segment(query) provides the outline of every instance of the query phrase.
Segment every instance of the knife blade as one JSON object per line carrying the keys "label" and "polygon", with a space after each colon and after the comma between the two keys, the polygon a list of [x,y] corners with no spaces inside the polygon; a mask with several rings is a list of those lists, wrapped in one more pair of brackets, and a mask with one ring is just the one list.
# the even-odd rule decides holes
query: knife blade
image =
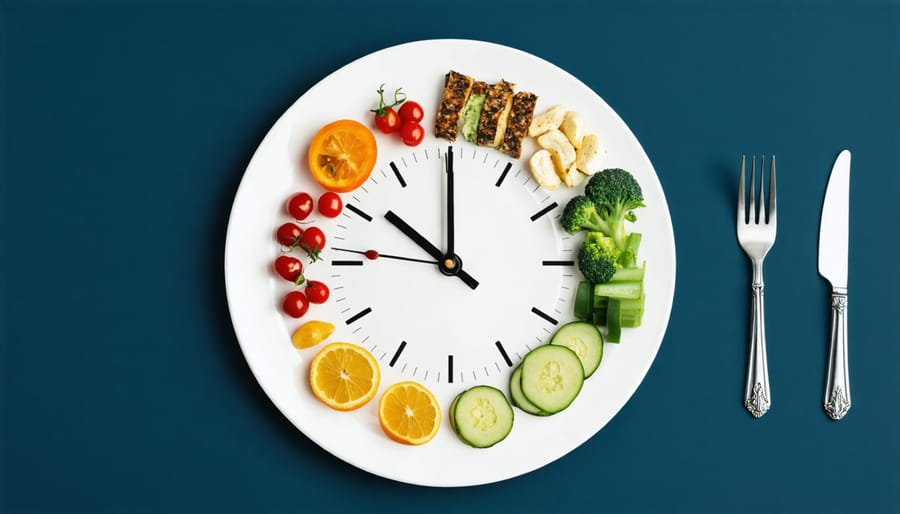
{"label": "knife blade", "polygon": [[820,222],[818,264],[819,274],[831,283],[831,324],[828,363],[823,404],[826,413],[831,419],[838,420],[844,416],[851,406],[851,402],[847,355],[847,308],[850,170],[851,156],[849,150],[843,150],[834,161],[824,198]]}

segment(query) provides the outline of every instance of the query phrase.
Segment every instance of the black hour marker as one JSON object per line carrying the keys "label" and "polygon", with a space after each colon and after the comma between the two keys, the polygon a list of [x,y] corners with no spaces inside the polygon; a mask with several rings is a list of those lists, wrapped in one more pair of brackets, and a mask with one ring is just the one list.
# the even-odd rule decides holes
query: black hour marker
{"label": "black hour marker", "polygon": [[575,261],[566,260],[546,260],[542,261],[542,266],[573,266]]}
{"label": "black hour marker", "polygon": [[404,179],[395,163],[393,161],[389,164],[399,182],[404,189],[407,185]]}
{"label": "black hour marker", "polygon": [[345,207],[370,223],[372,221],[372,217],[357,207],[353,205],[348,203]]}
{"label": "black hour marker", "polygon": [[541,217],[548,213],[558,206],[557,202],[553,202],[553,203],[542,209],[530,217],[531,221],[535,221]]}
{"label": "black hour marker", "polygon": [[542,318],[547,321],[553,325],[557,325],[558,321],[549,315],[535,307],[532,307],[531,312]]}
{"label": "black hour marker", "polygon": [[353,323],[368,314],[373,310],[369,307],[366,308],[345,321],[346,324],[349,325]]}
{"label": "black hour marker", "polygon": [[448,381],[449,383],[453,383],[453,355],[451,354],[452,355],[448,355]]}
{"label": "black hour marker", "polygon": [[389,367],[393,367],[407,344],[406,341],[402,341],[401,343],[395,352],[389,363]]}
{"label": "black hour marker", "polygon": [[513,366],[513,363],[502,345],[502,344],[499,340],[495,342],[496,346],[507,365],[511,367]]}
{"label": "black hour marker", "polygon": [[500,187],[502,183],[505,179],[508,173],[512,166],[512,162],[508,163],[507,163],[504,169],[495,184],[496,187]]}
{"label": "black hour marker", "polygon": [[331,262],[332,266],[362,266],[364,261],[355,260],[332,260]]}

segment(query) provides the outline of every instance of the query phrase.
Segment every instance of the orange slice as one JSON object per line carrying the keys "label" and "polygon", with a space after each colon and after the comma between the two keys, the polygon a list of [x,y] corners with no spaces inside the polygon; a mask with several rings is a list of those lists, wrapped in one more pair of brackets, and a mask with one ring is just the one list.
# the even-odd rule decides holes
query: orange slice
{"label": "orange slice", "polygon": [[305,349],[317,345],[329,337],[334,332],[335,327],[332,323],[316,320],[312,320],[302,324],[295,331],[292,336],[292,342],[295,347],[299,349]]}
{"label": "orange slice", "polygon": [[339,120],[323,126],[314,137],[309,148],[308,159],[313,178],[326,189],[337,192],[347,192],[355,189],[368,179],[375,165],[377,157],[377,147],[375,137],[369,128],[355,120]]}
{"label": "orange slice", "polygon": [[373,398],[378,388],[380,380],[380,372],[377,360],[365,349],[352,343],[336,342],[324,346],[313,359],[310,365],[310,382],[313,394],[328,406],[337,410],[346,411],[360,408]]}
{"label": "orange slice", "polygon": [[412,445],[419,445],[424,444],[433,439],[437,433],[441,422],[441,409],[434,395],[422,385],[411,381],[397,383],[388,388],[382,395],[379,404],[379,420],[382,428],[388,437],[397,442]]}

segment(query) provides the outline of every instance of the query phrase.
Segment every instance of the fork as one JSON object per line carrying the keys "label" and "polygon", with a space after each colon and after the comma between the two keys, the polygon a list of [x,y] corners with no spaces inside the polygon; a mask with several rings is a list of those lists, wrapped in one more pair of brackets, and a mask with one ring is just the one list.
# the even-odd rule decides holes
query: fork
{"label": "fork", "polygon": [[745,176],[746,156],[742,156],[737,208],[737,235],[740,245],[751,261],[753,270],[752,289],[752,312],[750,345],[744,397],[744,407],[755,417],[760,417],[768,411],[771,402],[766,353],[764,302],[763,262],[765,257],[773,245],[776,237],[776,165],[774,155],[770,160],[769,195],[768,210],[764,211],[765,204],[764,179],[765,155],[760,160],[759,200],[757,205],[755,195],[756,171],[756,157],[752,156],[749,198],[749,205],[745,206]]}

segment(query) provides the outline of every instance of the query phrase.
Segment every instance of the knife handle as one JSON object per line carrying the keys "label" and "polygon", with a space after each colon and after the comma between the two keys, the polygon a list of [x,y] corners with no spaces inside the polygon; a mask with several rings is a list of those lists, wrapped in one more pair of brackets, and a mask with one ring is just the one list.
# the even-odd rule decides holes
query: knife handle
{"label": "knife handle", "polygon": [[764,288],[761,280],[752,284],[752,308],[751,335],[747,373],[745,386],[744,403],[745,408],[755,417],[759,418],[767,412],[770,406],[770,390],[767,366],[765,328],[764,304],[763,299]]}
{"label": "knife handle", "polygon": [[850,408],[851,402],[847,356],[847,294],[846,289],[836,290],[832,293],[831,312],[831,328],[826,385],[824,395],[824,408],[829,417],[834,420],[840,420]]}

